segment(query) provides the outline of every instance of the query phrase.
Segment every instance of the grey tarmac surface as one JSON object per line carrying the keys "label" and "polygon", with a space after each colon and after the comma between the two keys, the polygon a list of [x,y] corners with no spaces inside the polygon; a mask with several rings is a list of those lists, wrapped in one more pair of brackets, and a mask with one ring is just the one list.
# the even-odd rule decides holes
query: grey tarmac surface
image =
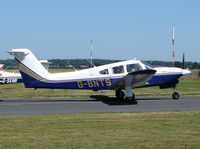
{"label": "grey tarmac surface", "polygon": [[42,98],[20,99],[0,99],[0,115],[14,115],[35,114],[39,114],[62,113],[75,113],[98,112],[133,112],[156,111],[175,111],[200,110],[200,96],[183,96],[178,100],[172,100],[170,96],[160,97],[136,97],[138,104],[135,105],[132,101],[122,100],[121,101],[115,98],[110,98],[106,96],[90,96],[90,98]]}

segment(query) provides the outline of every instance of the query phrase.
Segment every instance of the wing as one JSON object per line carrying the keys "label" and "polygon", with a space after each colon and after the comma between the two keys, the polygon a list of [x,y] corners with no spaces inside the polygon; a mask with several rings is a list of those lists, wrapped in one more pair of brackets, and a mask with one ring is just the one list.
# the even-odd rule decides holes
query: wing
{"label": "wing", "polygon": [[115,83],[110,87],[113,89],[119,89],[117,88],[124,89],[125,87],[125,85],[130,86],[132,86],[132,88],[139,87],[141,87],[147,85],[147,81],[151,79],[156,72],[156,70],[148,69],[146,70],[141,70],[134,72],[132,72],[128,74]]}

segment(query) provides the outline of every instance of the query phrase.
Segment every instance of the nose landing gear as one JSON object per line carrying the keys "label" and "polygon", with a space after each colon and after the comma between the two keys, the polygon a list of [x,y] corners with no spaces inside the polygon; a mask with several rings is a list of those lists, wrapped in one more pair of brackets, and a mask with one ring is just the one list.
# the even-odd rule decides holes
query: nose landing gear
{"label": "nose landing gear", "polygon": [[178,100],[180,96],[178,92],[174,92],[172,95],[172,97],[174,100]]}
{"label": "nose landing gear", "polygon": [[180,96],[178,92],[176,92],[176,85],[174,88],[174,94],[173,92],[172,97],[174,100],[178,100]]}

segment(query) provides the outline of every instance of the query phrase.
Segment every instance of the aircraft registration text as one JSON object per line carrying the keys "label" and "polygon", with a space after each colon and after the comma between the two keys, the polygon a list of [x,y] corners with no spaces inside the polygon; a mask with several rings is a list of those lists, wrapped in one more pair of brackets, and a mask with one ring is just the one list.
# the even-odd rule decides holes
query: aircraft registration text
{"label": "aircraft registration text", "polygon": [[83,88],[85,87],[88,88],[86,87],[92,88],[107,87],[111,86],[111,82],[110,79],[103,79],[101,80],[95,80],[81,81],[77,81],[77,84],[79,88]]}
{"label": "aircraft registration text", "polygon": [[0,84],[14,83],[17,83],[17,78],[2,78],[4,79],[0,79]]}

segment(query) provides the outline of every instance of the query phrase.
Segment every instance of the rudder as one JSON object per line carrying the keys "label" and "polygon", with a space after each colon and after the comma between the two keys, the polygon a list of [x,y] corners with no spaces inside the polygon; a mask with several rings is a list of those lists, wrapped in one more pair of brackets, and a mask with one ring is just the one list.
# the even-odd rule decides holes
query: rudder
{"label": "rudder", "polygon": [[26,88],[27,87],[31,87],[33,85],[31,85],[33,81],[45,79],[49,74],[47,70],[44,67],[33,54],[29,49],[14,49],[8,52],[14,56],[19,69],[23,79]]}

